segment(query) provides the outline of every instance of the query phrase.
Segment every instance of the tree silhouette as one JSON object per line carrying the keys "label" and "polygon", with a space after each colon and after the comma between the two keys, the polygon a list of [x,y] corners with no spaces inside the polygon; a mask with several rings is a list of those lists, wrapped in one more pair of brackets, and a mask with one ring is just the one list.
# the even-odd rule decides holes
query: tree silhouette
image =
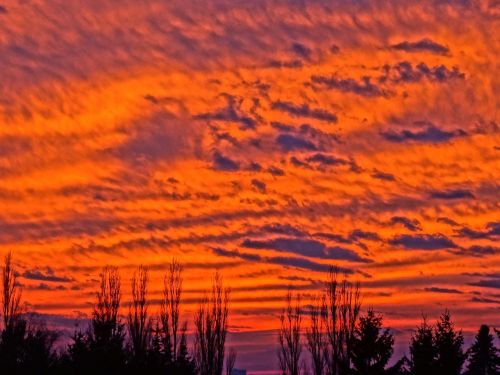
{"label": "tree silhouette", "polygon": [[435,368],[438,374],[459,375],[466,358],[462,348],[463,346],[464,339],[461,331],[456,332],[449,312],[447,309],[441,316],[437,323],[434,331],[436,352],[437,353],[436,364]]}
{"label": "tree silhouette", "polygon": [[380,375],[387,374],[386,367],[392,355],[393,351],[394,338],[388,329],[382,330],[383,319],[381,315],[376,315],[371,308],[366,315],[360,317],[358,326],[355,331],[354,339],[352,343],[352,353],[353,373],[361,375]]}
{"label": "tree silhouette", "polygon": [[283,310],[280,316],[279,342],[278,357],[281,371],[283,375],[298,375],[300,371],[300,361],[302,349],[301,338],[301,329],[302,315],[300,307],[300,296],[297,295],[295,299],[295,305],[293,302],[293,297],[291,291],[288,291],[286,298],[286,306]]}
{"label": "tree silhouette", "polygon": [[237,353],[235,349],[234,348],[230,348],[229,352],[226,359],[226,375],[231,375],[231,373],[234,368],[237,356]]}
{"label": "tree silhouette", "polygon": [[180,306],[182,291],[182,274],[183,270],[182,265],[173,259],[169,267],[169,270],[164,278],[164,285],[163,298],[161,306],[160,321],[161,319],[164,336],[163,342],[165,354],[167,358],[167,362],[171,361],[175,362],[177,358],[179,349]]}
{"label": "tree silhouette", "polygon": [[20,364],[22,360],[22,353],[23,343],[26,332],[26,322],[21,315],[21,291],[17,282],[17,277],[13,265],[12,258],[12,254],[8,253],[4,259],[4,264],[2,268],[2,298],[3,328],[0,339],[0,367],[6,373],[17,374],[20,370]]}
{"label": "tree silhouette", "polygon": [[328,343],[328,349],[326,353],[326,361],[329,375],[345,375],[350,371],[352,348],[356,326],[361,308],[359,283],[350,283],[345,273],[342,280],[338,281],[338,268],[332,267],[330,271],[326,289],[326,311],[323,316]]}
{"label": "tree silhouette", "polygon": [[434,340],[433,327],[428,324],[425,315],[421,324],[411,338],[410,345],[410,373],[413,375],[431,375],[436,374],[436,362],[437,354]]}
{"label": "tree silhouette", "polygon": [[493,375],[500,374],[500,361],[499,350],[494,345],[494,338],[492,334],[490,334],[490,328],[486,325],[481,325],[481,326],[473,344],[469,350],[469,363],[467,367],[466,375]]}
{"label": "tree silhouette", "polygon": [[327,355],[328,347],[325,331],[325,326],[324,322],[326,314],[326,307],[325,296],[320,297],[315,297],[310,307],[309,316],[310,314],[310,326],[306,329],[307,346],[311,355],[311,366],[314,375],[323,375],[326,368]]}
{"label": "tree silhouette", "polygon": [[148,271],[144,267],[140,266],[137,272],[135,272],[131,280],[132,292],[132,302],[129,310],[127,323],[132,349],[132,357],[130,366],[138,369],[143,368],[146,364],[146,356],[149,348],[151,335],[152,322],[148,312],[147,294],[148,278]]}
{"label": "tree silhouette", "polygon": [[222,278],[216,272],[213,282],[211,293],[203,299],[199,306],[195,316],[195,358],[198,370],[201,375],[222,375],[224,368],[225,344],[228,326],[228,316],[229,290],[223,286]]}

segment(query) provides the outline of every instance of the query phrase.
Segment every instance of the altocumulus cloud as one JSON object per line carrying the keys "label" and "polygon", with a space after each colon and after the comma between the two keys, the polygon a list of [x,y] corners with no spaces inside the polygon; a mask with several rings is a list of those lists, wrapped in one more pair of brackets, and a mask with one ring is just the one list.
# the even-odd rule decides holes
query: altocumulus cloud
{"label": "altocumulus cloud", "polygon": [[409,235],[399,235],[390,240],[389,243],[394,246],[401,247],[412,250],[430,250],[449,249],[458,247],[455,243],[445,236],[441,234],[431,234]]}

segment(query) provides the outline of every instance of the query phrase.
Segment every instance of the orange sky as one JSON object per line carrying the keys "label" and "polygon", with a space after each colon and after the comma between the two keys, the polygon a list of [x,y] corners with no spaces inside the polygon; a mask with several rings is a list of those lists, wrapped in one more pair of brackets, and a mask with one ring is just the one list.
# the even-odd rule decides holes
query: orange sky
{"label": "orange sky", "polygon": [[386,323],[402,333],[413,327],[423,312],[434,318],[447,306],[463,330],[472,331],[481,323],[498,324],[500,303],[499,114],[500,74],[500,5],[493,1],[276,1],[148,1],[4,0],[0,7],[0,254],[13,250],[29,308],[56,318],[81,316],[90,312],[99,268],[108,264],[120,267],[128,300],[128,278],[139,263],[151,267],[151,297],[160,298],[162,273],[173,256],[185,264],[186,318],[217,268],[232,288],[232,331],[275,329],[284,293],[290,285],[302,291],[305,302],[317,289],[331,263],[344,268],[363,285],[364,304],[385,313]]}

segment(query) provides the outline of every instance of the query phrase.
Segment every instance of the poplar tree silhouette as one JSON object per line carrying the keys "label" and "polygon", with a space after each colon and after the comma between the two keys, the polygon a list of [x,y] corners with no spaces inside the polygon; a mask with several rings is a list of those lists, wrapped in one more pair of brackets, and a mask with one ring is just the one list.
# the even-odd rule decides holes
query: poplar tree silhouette
{"label": "poplar tree silhouette", "polygon": [[500,360],[499,349],[496,348],[494,344],[494,338],[492,334],[490,334],[490,328],[486,325],[481,325],[480,329],[475,338],[475,340],[468,352],[469,356],[469,363],[467,367],[466,375],[496,375],[500,374]]}
{"label": "poplar tree silhouette", "polygon": [[388,373],[386,367],[392,355],[393,351],[394,338],[388,329],[382,330],[383,319],[381,315],[377,315],[371,308],[366,315],[360,317],[358,326],[355,331],[354,339],[352,345],[352,360],[353,368],[352,373],[362,375],[383,375]]}
{"label": "poplar tree silhouette", "polygon": [[452,323],[450,312],[446,310],[439,319],[434,330],[435,344],[437,356],[435,368],[438,374],[459,375],[466,358],[462,348],[463,347],[464,339],[461,331],[456,332],[453,321]]}
{"label": "poplar tree silhouette", "polygon": [[302,351],[301,334],[302,313],[300,307],[300,296],[296,295],[294,304],[292,292],[288,291],[286,298],[286,305],[280,316],[280,327],[278,335],[279,342],[278,357],[280,368],[282,375],[299,375],[300,369],[300,360]]}

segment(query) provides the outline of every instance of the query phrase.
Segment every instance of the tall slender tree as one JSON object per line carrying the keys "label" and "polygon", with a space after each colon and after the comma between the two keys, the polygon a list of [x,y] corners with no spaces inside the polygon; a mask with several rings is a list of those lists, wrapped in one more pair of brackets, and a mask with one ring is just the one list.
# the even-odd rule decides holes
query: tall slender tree
{"label": "tall slender tree", "polygon": [[229,289],[224,287],[222,279],[220,275],[216,272],[213,282],[211,291],[202,301],[195,316],[195,358],[198,370],[201,375],[222,375],[224,369],[225,345],[228,327],[229,299]]}
{"label": "tall slender tree", "polygon": [[144,366],[146,359],[146,355],[148,351],[151,337],[152,321],[148,311],[148,303],[147,299],[148,287],[148,270],[141,265],[138,270],[134,274],[131,281],[132,295],[132,301],[129,310],[127,322],[128,330],[132,348],[133,360],[136,366]]}
{"label": "tall slender tree", "polygon": [[500,374],[500,351],[494,346],[494,338],[492,334],[490,334],[490,328],[486,325],[481,325],[474,342],[469,350],[469,361],[465,375],[496,375]]}
{"label": "tall slender tree", "polygon": [[311,366],[314,375],[323,375],[326,368],[326,356],[328,349],[327,339],[325,333],[325,326],[324,322],[326,314],[326,304],[324,296],[316,296],[313,300],[310,306],[309,317],[310,315],[310,326],[306,329],[307,346],[311,355]]}
{"label": "tall slender tree", "polygon": [[434,331],[436,351],[437,355],[436,362],[436,370],[438,374],[459,375],[466,358],[466,356],[463,351],[463,347],[464,339],[461,331],[456,331],[452,322],[450,313],[447,309],[441,316],[437,323]]}
{"label": "tall slender tree", "polygon": [[326,288],[326,312],[324,315],[324,322],[328,343],[328,350],[326,356],[326,362],[329,375],[343,375],[348,374],[351,365],[352,345],[354,340],[355,330],[359,315],[361,306],[360,291],[359,283],[352,283],[347,280],[347,276],[344,274],[343,279],[339,280],[339,269],[332,266]]}
{"label": "tall slender tree", "polygon": [[427,323],[425,315],[421,324],[411,338],[410,345],[410,371],[412,375],[431,375],[436,374],[436,362],[437,354],[434,340],[433,327]]}
{"label": "tall slender tree", "polygon": [[302,313],[300,305],[300,296],[296,295],[294,300],[291,290],[286,295],[286,305],[280,316],[280,326],[278,340],[279,338],[278,358],[282,375],[299,375],[300,369],[300,361],[302,352],[301,333]]}
{"label": "tall slender tree", "polygon": [[182,293],[182,285],[183,281],[182,277],[183,267],[176,259],[173,259],[164,278],[164,283],[163,298],[161,306],[160,320],[161,320],[164,333],[164,347],[167,357],[170,357],[174,363],[177,359],[179,348],[180,311],[180,305]]}

